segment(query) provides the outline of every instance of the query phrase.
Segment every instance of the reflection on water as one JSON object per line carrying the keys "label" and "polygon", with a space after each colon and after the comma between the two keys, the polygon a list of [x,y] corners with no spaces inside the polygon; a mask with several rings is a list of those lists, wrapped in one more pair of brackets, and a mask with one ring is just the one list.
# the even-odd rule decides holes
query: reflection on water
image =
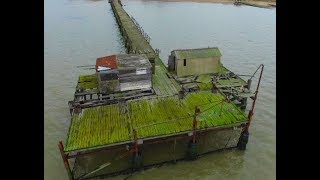
{"label": "reflection on water", "polygon": [[[166,62],[171,49],[206,47],[218,46],[223,54],[222,61],[224,65],[236,73],[241,74],[252,74],[259,64],[265,64],[265,70],[256,106],[255,116],[251,128],[251,133],[247,150],[243,152],[233,150],[210,154],[192,162],[180,162],[175,165],[165,165],[160,168],[154,168],[141,173],[134,174],[130,179],[154,178],[165,179],[275,179],[275,168],[276,106],[275,102],[276,86],[275,74],[276,70],[275,21],[275,9],[264,9],[245,6],[239,6],[206,3],[172,2],[129,0],[122,0],[125,10],[136,19],[151,38],[152,46],[161,50],[160,57]],[[72,99],[77,78],[81,74],[87,74],[91,71],[75,67],[79,65],[89,65],[94,64],[97,57],[118,53],[124,50],[120,34],[108,1],[80,0],[45,0],[44,54],[45,58],[44,77],[45,138],[45,180],[68,179],[57,146],[58,140],[66,140],[70,119],[67,102]],[[122,175],[112,179],[123,179]]]}

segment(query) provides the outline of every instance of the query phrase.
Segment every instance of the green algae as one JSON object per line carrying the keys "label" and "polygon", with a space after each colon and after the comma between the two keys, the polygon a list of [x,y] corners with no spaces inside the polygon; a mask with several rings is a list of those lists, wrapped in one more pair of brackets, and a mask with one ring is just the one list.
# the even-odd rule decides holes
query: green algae
{"label": "green algae", "polygon": [[95,74],[91,75],[83,75],[79,76],[78,85],[77,84],[77,89],[83,89],[81,90],[89,89],[93,89],[98,88],[98,82],[97,78]]}
{"label": "green algae", "polygon": [[115,105],[100,106],[86,109],[80,114],[73,116],[65,150],[68,151],[104,145],[133,140],[133,129],[137,129],[139,138],[153,137],[163,135],[168,135],[192,130],[194,112],[196,105],[200,110],[198,117],[199,124],[198,128],[204,128],[227,125],[247,121],[247,116],[233,104],[226,102],[223,96],[219,94],[214,94],[208,91],[200,91],[200,92],[188,94],[184,99],[180,99],[176,96],[165,97],[149,99],[141,99],[127,102],[125,106]]}

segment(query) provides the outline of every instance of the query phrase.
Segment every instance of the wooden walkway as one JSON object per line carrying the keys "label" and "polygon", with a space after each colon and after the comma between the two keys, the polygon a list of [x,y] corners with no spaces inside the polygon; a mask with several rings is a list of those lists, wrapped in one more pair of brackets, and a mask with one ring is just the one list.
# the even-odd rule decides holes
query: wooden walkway
{"label": "wooden walkway", "polygon": [[142,29],[135,22],[126,12],[122,7],[118,0],[112,0],[111,2],[111,6],[115,15],[118,24],[125,41],[125,45],[127,48],[128,53],[133,53],[146,54],[150,56],[148,57],[154,56],[155,58],[156,54],[154,50],[146,39],[146,35],[144,34]]}
{"label": "wooden walkway", "polygon": [[177,82],[173,79],[168,78],[166,74],[167,70],[165,66],[154,49],[153,49],[149,43],[150,39],[142,29],[134,18],[130,17],[122,7],[121,3],[117,0],[112,0],[110,3],[120,29],[125,41],[125,45],[127,49],[128,53],[132,53],[145,54],[148,56],[149,60],[153,65],[154,74],[152,79],[153,83],[153,87],[155,91],[158,96],[166,96],[177,95],[181,88]]}

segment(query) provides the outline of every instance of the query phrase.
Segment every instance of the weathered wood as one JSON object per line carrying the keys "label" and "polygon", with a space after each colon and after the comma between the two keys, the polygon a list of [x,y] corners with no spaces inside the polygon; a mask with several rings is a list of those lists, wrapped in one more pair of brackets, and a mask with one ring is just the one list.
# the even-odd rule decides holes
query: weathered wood
{"label": "weathered wood", "polygon": [[82,96],[87,95],[100,93],[99,92],[98,90],[91,90],[93,91],[81,92],[75,92],[74,96]]}
{"label": "weathered wood", "polygon": [[79,102],[74,102],[71,105],[70,109],[74,109],[75,105],[78,105],[81,109],[87,108],[99,106],[113,104],[117,103],[121,100],[128,100],[137,98],[147,96],[155,95],[155,92],[153,91],[149,91],[151,92],[138,92],[134,94],[130,95],[127,95],[123,97],[116,97],[109,95],[104,96],[100,95],[99,99],[85,100],[84,100],[82,104],[79,104]]}
{"label": "weathered wood", "polygon": [[215,85],[219,88],[228,88],[235,87],[239,87],[244,86],[240,84],[236,84],[222,85],[217,85],[219,84]]}

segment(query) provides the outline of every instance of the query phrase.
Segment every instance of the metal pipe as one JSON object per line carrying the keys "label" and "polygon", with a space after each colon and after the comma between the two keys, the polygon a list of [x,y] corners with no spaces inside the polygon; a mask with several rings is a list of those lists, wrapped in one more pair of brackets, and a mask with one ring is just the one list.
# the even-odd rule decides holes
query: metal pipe
{"label": "metal pipe", "polygon": [[262,63],[256,70],[253,74],[249,79],[252,79],[259,69],[261,66],[263,69],[264,65]]}
{"label": "metal pipe", "polygon": [[132,130],[134,131],[134,143],[135,155],[138,156],[138,141],[137,143],[138,139],[137,134],[137,130],[136,129]]}
{"label": "metal pipe", "polygon": [[254,109],[257,98],[258,91],[259,89],[262,76],[263,72],[264,66],[262,63],[259,67],[262,67],[261,70],[258,82],[255,93],[255,95],[252,105],[250,112],[249,110],[248,118],[249,120],[245,128],[244,132],[247,133],[248,133],[248,130],[250,126],[253,116]]}
{"label": "metal pipe", "polygon": [[71,170],[70,167],[68,160],[66,156],[66,154],[65,154],[63,149],[64,149],[62,142],[63,141],[59,141],[59,142],[58,146],[63,160],[65,168],[66,168],[68,175],[70,180],[74,180],[74,178]]}
{"label": "metal pipe", "polygon": [[195,111],[193,123],[193,142],[195,145],[196,141],[197,129],[197,114],[198,114],[200,110],[196,105],[195,110]]}

